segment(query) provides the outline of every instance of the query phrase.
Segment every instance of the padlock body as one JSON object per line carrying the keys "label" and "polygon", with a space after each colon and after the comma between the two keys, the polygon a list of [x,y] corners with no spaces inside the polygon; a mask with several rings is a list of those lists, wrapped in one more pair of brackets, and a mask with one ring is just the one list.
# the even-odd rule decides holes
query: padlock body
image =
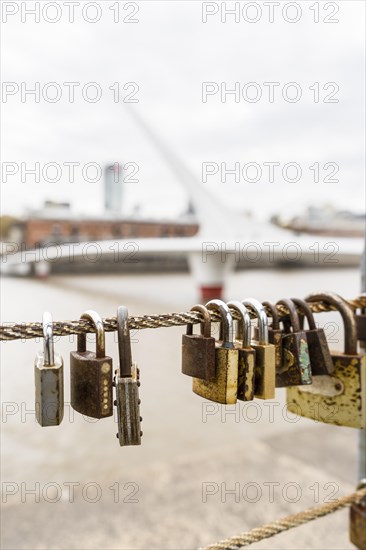
{"label": "padlock body", "polygon": [[269,328],[268,333],[269,339],[269,343],[274,345],[275,347],[275,363],[277,369],[282,363],[282,354],[283,356],[282,347],[282,343],[283,331],[279,329],[273,329]]}
{"label": "padlock body", "polygon": [[97,358],[95,353],[90,351],[80,352],[75,351],[70,353],[71,405],[75,410],[84,415],[94,418],[102,418],[112,416],[113,412],[112,377],[112,358],[109,357]]}
{"label": "padlock body", "polygon": [[321,375],[332,374],[334,371],[334,366],[324,331],[323,329],[319,328],[320,329],[306,330],[306,336],[309,350],[309,354],[311,367],[311,371],[313,375]]}
{"label": "padlock body", "polygon": [[366,347],[366,316],[365,312],[360,314],[356,314],[356,322],[357,334],[357,338],[360,342],[362,347]]}
{"label": "padlock body", "polygon": [[138,369],[134,363],[132,366],[132,376],[124,378],[119,377],[117,372],[116,381],[116,393],[117,409],[118,431],[118,437],[120,446],[141,445],[141,436],[140,413],[138,385]]}
{"label": "padlock body", "polygon": [[275,346],[272,344],[259,344],[253,341],[251,345],[255,350],[256,354],[255,371],[255,384],[254,397],[262,399],[273,399],[275,396],[275,363],[276,359],[275,354]]}
{"label": "padlock body", "polygon": [[[268,328],[268,343],[275,345],[275,360],[276,368],[280,368],[282,364],[282,338],[284,334],[283,330],[279,329],[273,329],[271,325]],[[259,330],[258,326],[254,326],[254,340],[259,340]]]}
{"label": "padlock body", "polygon": [[61,356],[55,352],[54,357],[54,366],[46,366],[44,363],[44,356],[43,352],[39,352],[36,357],[34,370],[35,374],[35,406],[37,422],[43,427],[59,425],[62,421],[64,413],[64,393],[63,370],[63,361]]}
{"label": "padlock body", "polygon": [[224,404],[235,404],[237,401],[238,375],[238,350],[219,347],[218,343],[216,343],[215,356],[215,369],[216,373],[214,379],[210,381],[197,378],[193,378],[192,383],[192,388],[193,392],[202,397],[212,401]]}
{"label": "padlock body", "polygon": [[255,350],[250,348],[238,348],[239,356],[238,381],[238,394],[237,396],[240,401],[252,401],[254,398],[254,379],[255,357]]}
{"label": "padlock body", "polygon": [[[309,388],[293,387],[287,389],[287,409],[291,412],[316,421],[343,426],[358,428],[366,428],[366,406],[365,399],[366,377],[366,356],[354,356],[332,353],[332,358],[334,365],[334,372],[330,377],[334,382],[334,388],[341,387],[341,391],[334,395],[326,395],[321,389],[321,384],[313,391],[311,385]],[[325,375],[312,378],[321,380]]]}
{"label": "padlock body", "polygon": [[182,373],[189,376],[206,380],[213,380],[215,377],[215,339],[212,337],[204,337],[206,336],[191,334],[193,335],[184,334],[182,337]]}
{"label": "padlock body", "polygon": [[284,335],[282,339],[282,366],[276,369],[276,387],[284,387],[311,384],[311,369],[308,345],[305,333],[303,331],[299,332],[294,332]]}
{"label": "padlock body", "polygon": [[355,545],[359,550],[366,550],[366,499],[362,499],[362,501],[358,504],[353,504],[350,509],[350,528],[349,532],[350,538],[351,543]]}

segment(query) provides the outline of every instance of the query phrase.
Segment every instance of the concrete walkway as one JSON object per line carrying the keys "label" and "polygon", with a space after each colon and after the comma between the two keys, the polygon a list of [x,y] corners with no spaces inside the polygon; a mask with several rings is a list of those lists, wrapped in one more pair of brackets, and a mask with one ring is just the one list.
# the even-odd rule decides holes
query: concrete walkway
{"label": "concrete walkway", "polygon": [[[141,369],[141,407],[144,434],[142,447],[121,449],[115,436],[116,426],[113,418],[91,423],[66,406],[64,422],[57,428],[42,429],[34,422],[33,363],[40,342],[11,342],[1,345],[3,418],[2,429],[2,546],[3,550],[28,549],[193,549],[352,492],[356,486],[357,430],[319,424],[286,415],[284,390],[278,390],[275,401],[244,404],[226,408],[203,401],[191,392],[191,380],[180,373],[180,352],[181,328],[137,331],[133,336],[133,354]],[[41,319],[43,309],[51,309],[55,320],[76,318],[86,309],[95,308],[103,316],[111,315],[119,303],[126,303],[132,315],[183,310],[196,302],[188,276],[162,276],[90,278],[66,277],[51,279],[45,284],[36,281],[8,279],[3,280],[3,321]],[[357,295],[358,270],[342,270],[330,276],[319,270],[316,281],[300,273],[237,274],[229,282],[230,298],[240,298],[250,294],[260,299],[296,295],[303,296],[311,289],[330,287],[348,297]],[[348,511],[342,511],[251,547],[260,549],[352,549],[348,539]],[[68,355],[77,343],[64,337],[56,343],[56,349],[64,356],[66,373],[65,400],[69,402]],[[107,352],[117,361],[115,333],[107,336]]]}

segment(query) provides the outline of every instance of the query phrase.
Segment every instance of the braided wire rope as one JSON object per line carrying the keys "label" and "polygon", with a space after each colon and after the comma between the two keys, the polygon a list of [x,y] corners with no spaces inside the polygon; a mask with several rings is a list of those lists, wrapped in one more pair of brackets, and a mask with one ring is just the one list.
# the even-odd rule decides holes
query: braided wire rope
{"label": "braided wire rope", "polygon": [[334,501],[327,503],[317,507],[308,509],[273,522],[251,530],[247,532],[229,538],[210,545],[199,550],[233,550],[247,546],[304,524],[337,511],[354,503],[358,503],[362,500],[366,498],[366,487]]}
{"label": "braided wire rope", "polygon": [[[197,312],[180,312],[176,313],[158,314],[129,317],[128,327],[132,330],[151,329],[176,326],[181,326],[189,324],[197,324],[203,321],[202,315]],[[38,338],[43,336],[43,328],[41,322],[25,322],[23,323],[4,323],[0,325],[0,341],[20,340]],[[62,321],[53,322],[53,332],[54,336],[65,336],[75,334],[83,334],[95,332],[95,328],[90,321],[79,319],[80,320]],[[328,312],[336,309],[332,306],[321,301],[308,304],[314,313]],[[366,296],[363,295],[351,300],[346,301],[353,310],[366,308]],[[113,332],[117,330],[117,324],[116,317],[103,318],[104,331],[109,332]],[[280,304],[276,306],[280,317],[285,318],[288,314],[287,308]],[[213,322],[217,322],[221,319],[216,312],[210,311],[211,319]],[[234,311],[233,314],[234,319],[239,319],[239,314]],[[255,317],[254,313],[250,312],[251,317]],[[301,313],[301,307],[297,310]],[[267,312],[270,317],[270,310]]]}

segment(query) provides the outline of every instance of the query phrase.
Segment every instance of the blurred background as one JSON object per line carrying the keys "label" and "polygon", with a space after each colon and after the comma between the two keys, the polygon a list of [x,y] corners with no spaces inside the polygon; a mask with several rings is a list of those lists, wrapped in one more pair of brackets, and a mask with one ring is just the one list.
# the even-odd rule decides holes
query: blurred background
{"label": "blurred background", "polygon": [[[43,311],[50,310],[54,320],[77,319],[85,309],[94,309],[104,317],[114,315],[118,305],[125,304],[132,315],[185,311],[210,295],[240,300],[247,296],[272,300],[328,289],[351,299],[360,293],[359,262],[364,240],[364,4],[359,1],[276,3],[256,2],[81,2],[2,2],[2,108],[1,265],[2,322],[41,321]],[[132,334],[133,356],[141,368],[141,408],[144,434],[141,447],[119,448],[114,418],[92,422],[66,407],[65,418],[58,428],[40,429],[34,417],[33,361],[42,344],[33,340],[2,343],[2,478],[3,548],[195,548],[350,492],[356,484],[357,430],[315,423],[286,415],[285,392],[279,389],[273,402],[211,408],[191,391],[191,379],[181,376],[181,328],[136,331]],[[349,548],[347,512],[343,512],[252,547],[256,548]],[[337,314],[317,315],[334,349],[341,349],[344,337]],[[55,347],[65,360],[65,401],[69,403],[69,352],[76,349],[76,338],[56,338]],[[259,261],[243,252],[252,241],[263,249],[266,242],[277,242],[275,259],[263,253]],[[107,334],[107,352],[118,365],[116,334]],[[204,262],[203,243],[213,242],[219,260]],[[46,262],[42,249],[68,250],[56,260]],[[227,249],[242,252],[225,262],[220,254],[224,242]],[[289,242],[300,248],[301,255],[283,253]],[[275,487],[273,499],[268,486]]]}

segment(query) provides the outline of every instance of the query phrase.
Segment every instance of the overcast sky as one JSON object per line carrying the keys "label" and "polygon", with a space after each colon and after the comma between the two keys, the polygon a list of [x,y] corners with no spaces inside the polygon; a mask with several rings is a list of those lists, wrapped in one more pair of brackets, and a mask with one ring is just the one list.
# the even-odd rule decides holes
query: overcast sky
{"label": "overcast sky", "polygon": [[[220,3],[165,1],[119,2],[120,14],[116,13],[116,2],[102,1],[82,12],[88,2],[74,4],[75,22],[69,23],[69,9],[64,2],[52,2],[46,13],[41,13],[39,23],[21,9],[34,7],[35,2],[2,2],[2,77],[7,95],[2,95],[2,162],[19,164],[19,172],[2,182],[2,214],[22,214],[27,207],[38,208],[45,199],[71,201],[75,213],[100,213],[103,207],[102,182],[91,183],[83,178],[81,167],[90,162],[104,165],[108,162],[136,163],[139,169],[134,182],[125,184],[124,209],[127,214],[140,202],[143,214],[157,216],[175,216],[186,208],[187,196],[180,183],[130,116],[123,101],[129,93],[139,101],[133,106],[167,142],[201,181],[202,162],[225,163],[231,169],[236,161],[241,168],[248,163],[258,163],[263,175],[258,182],[234,181],[234,175],[221,182],[220,171],[202,184],[239,210],[251,210],[260,217],[313,203],[332,202],[338,206],[361,210],[364,199],[364,1],[282,3],[274,8],[274,22],[270,22],[269,6],[264,2],[240,2],[240,22],[228,14],[226,22],[221,22]],[[30,169],[37,161],[42,167],[49,162],[58,162],[62,172],[60,181],[53,183],[42,180],[37,184],[29,173],[21,183],[21,165]],[[285,182],[281,173],[283,166],[295,162],[302,168],[302,174],[298,182]],[[85,86],[89,82],[96,82],[103,96],[94,104],[83,99],[81,89],[93,99],[96,88]],[[21,91],[35,87],[38,81],[41,91],[39,104],[29,94],[22,103]],[[233,88],[238,81],[241,94],[237,103],[231,94],[221,101],[220,90]],[[47,87],[48,82],[56,82],[63,95],[54,104],[42,97],[42,89],[51,100],[57,88]],[[210,88],[215,93],[202,102],[202,82],[218,83]],[[63,163],[81,163],[75,170],[75,182],[69,182],[69,169]],[[280,163],[273,183],[268,179],[270,162]],[[120,103],[114,102],[114,92],[108,88],[118,81],[121,94]],[[69,102],[69,89],[63,82],[76,82],[74,103]],[[268,82],[275,82],[273,103],[269,101]],[[219,11],[207,17],[207,23],[202,22],[203,10]],[[290,102],[300,90],[302,97],[296,102]],[[259,89],[262,98],[251,103]],[[319,162],[319,182],[314,181],[317,168]],[[84,19],[100,17],[99,21],[92,23]],[[326,176],[340,181],[323,182]],[[290,167],[288,180],[296,176]],[[254,172],[249,170],[248,178],[255,178]],[[235,2],[226,2],[227,7],[234,7]],[[325,18],[339,22],[324,23]],[[55,24],[45,21],[59,18]],[[139,22],[122,22],[129,18]],[[121,22],[112,21],[118,15]],[[296,86],[285,87],[295,81]]]}

